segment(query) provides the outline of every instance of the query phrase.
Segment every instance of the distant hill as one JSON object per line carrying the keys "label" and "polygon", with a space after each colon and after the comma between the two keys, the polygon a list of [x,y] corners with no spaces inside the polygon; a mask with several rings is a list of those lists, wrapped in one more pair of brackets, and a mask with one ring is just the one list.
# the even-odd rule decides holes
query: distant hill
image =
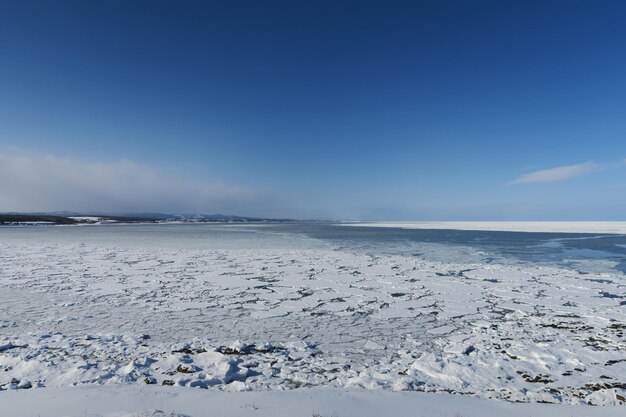
{"label": "distant hill", "polygon": [[76,221],[67,217],[52,215],[43,215],[21,214],[0,214],[0,225],[13,224],[41,223],[46,224],[76,224]]}
{"label": "distant hill", "polygon": [[282,222],[293,221],[289,219],[269,219],[240,216],[217,214],[174,214],[152,213],[119,213],[111,214],[85,213],[65,211],[57,211],[59,212],[27,213],[0,213],[0,225],[25,224],[85,224],[108,223],[159,223],[176,222],[199,223],[235,223],[258,222]]}
{"label": "distant hill", "polygon": [[179,214],[171,216],[172,218],[184,221],[198,222],[196,221],[205,222],[254,222],[265,221],[270,220],[261,218],[247,217],[230,215],[216,214]]}

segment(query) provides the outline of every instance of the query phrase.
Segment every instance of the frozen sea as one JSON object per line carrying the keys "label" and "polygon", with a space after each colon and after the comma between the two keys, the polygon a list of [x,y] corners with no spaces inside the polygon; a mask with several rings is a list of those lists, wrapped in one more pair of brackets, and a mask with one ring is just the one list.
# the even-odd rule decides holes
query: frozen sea
{"label": "frozen sea", "polygon": [[366,390],[445,392],[506,401],[606,405],[623,405],[626,387],[626,236],[620,234],[483,231],[339,225],[330,223],[273,224],[169,224],[0,227],[0,390],[111,384],[169,385],[231,391],[252,390],[283,390],[314,387]]}

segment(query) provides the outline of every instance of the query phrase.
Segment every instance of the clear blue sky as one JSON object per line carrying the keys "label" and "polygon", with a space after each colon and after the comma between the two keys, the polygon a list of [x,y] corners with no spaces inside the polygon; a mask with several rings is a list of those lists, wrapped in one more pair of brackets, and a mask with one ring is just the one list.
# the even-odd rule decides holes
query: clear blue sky
{"label": "clear blue sky", "polygon": [[86,2],[1,0],[0,5],[0,184],[0,210],[225,211],[248,215],[366,219],[538,219],[626,219],[626,1],[354,1]]}

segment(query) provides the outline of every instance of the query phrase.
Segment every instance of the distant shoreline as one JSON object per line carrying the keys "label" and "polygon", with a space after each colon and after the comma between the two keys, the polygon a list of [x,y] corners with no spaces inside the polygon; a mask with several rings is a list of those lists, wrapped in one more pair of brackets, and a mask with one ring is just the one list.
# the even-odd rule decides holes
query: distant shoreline
{"label": "distant shoreline", "polygon": [[91,224],[114,223],[154,223],[157,219],[150,219],[126,217],[108,216],[69,216],[47,215],[15,214],[0,214],[0,225],[10,226],[25,225],[70,225]]}
{"label": "distant shoreline", "polygon": [[136,216],[92,215],[81,215],[77,214],[67,215],[45,214],[0,214],[0,226],[26,226],[49,225],[91,225],[114,224],[184,224],[207,223],[213,224],[220,223],[273,223],[292,222],[295,220],[287,219],[274,219],[252,218],[236,216],[214,215],[166,215],[150,217]]}
{"label": "distant shoreline", "polygon": [[626,221],[343,221],[321,220],[272,219],[219,215],[163,215],[151,217],[145,216],[88,215],[27,214],[11,213],[9,214],[0,214],[0,226],[27,226],[90,225],[155,224],[260,224],[303,223],[331,223],[337,226],[350,227],[393,228],[412,230],[447,230],[489,232],[551,233],[626,235]]}
{"label": "distant shoreline", "polygon": [[396,222],[392,221],[387,221],[383,222],[359,222],[343,223],[339,226],[356,227],[367,227],[413,229],[484,231],[516,232],[547,233],[581,233],[604,234],[626,234],[626,221],[504,221],[420,221],[412,222],[400,221]]}

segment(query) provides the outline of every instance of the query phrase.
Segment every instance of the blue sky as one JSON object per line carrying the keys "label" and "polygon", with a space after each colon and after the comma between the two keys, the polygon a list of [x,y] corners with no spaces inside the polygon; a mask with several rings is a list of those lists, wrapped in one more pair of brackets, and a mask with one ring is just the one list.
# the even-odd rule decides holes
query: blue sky
{"label": "blue sky", "polygon": [[121,2],[9,1],[0,1],[0,210],[47,210],[227,212],[231,214],[308,218],[427,220],[626,220],[626,1],[582,1],[278,2]]}

